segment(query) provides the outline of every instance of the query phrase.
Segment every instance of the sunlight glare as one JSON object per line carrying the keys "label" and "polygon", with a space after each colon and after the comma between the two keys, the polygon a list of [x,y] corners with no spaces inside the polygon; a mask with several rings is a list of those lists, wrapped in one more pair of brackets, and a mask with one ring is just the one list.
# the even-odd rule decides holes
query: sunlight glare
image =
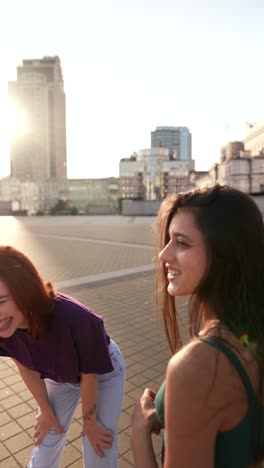
{"label": "sunlight glare", "polygon": [[28,130],[28,124],[26,114],[24,110],[16,103],[12,100],[9,101],[8,110],[8,120],[7,118],[8,130],[10,139],[14,139],[17,138],[23,134]]}

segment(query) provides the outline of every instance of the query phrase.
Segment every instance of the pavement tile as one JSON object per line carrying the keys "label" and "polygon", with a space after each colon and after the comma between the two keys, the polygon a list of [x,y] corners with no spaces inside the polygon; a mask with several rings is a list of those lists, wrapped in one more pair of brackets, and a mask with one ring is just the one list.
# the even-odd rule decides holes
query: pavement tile
{"label": "pavement tile", "polygon": [[71,444],[67,444],[65,447],[63,455],[61,467],[64,468],[68,467],[71,464],[76,461],[81,459],[81,455],[79,451]]}
{"label": "pavement tile", "polygon": [[11,421],[11,417],[6,411],[2,411],[0,414],[0,427],[6,424]]}
{"label": "pavement tile", "polygon": [[80,434],[82,430],[82,424],[76,421],[74,421],[71,425],[69,431],[67,435],[67,440],[71,442],[76,439],[80,437]]}
{"label": "pavement tile", "polygon": [[139,387],[138,387],[129,392],[128,393],[127,395],[134,400],[135,403],[141,396],[144,390],[145,386],[141,386]]}
{"label": "pavement tile", "polygon": [[137,363],[130,366],[129,370],[130,369],[133,373],[133,371],[137,374],[138,374],[144,371],[145,373],[145,365],[143,364]]}
{"label": "pavement tile", "polygon": [[[135,357],[136,356],[128,357],[125,356],[126,364],[126,368],[128,368],[136,363],[137,361]],[[125,354],[124,351],[123,349],[123,351],[123,355]],[[121,345],[119,341],[120,347]],[[123,348],[122,346],[122,350]]]}
{"label": "pavement tile", "polygon": [[151,349],[147,347],[146,349],[145,347],[144,351],[143,349],[141,353],[142,353],[142,361],[144,358],[144,356],[149,357],[151,357],[153,353],[153,349]]}
{"label": "pavement tile", "polygon": [[[16,406],[12,407],[8,409],[8,412],[12,418],[16,419],[28,413],[32,413],[32,409],[31,406],[24,402]],[[33,424],[33,418],[32,420],[32,426]]]}
{"label": "pavement tile", "polygon": [[136,376],[137,375],[138,375],[135,370],[131,369],[131,365],[130,367],[126,369],[126,377],[127,379],[131,379],[131,378]]}
{"label": "pavement tile", "polygon": [[131,406],[127,408],[122,410],[123,411],[124,411],[131,416],[134,410],[134,404],[132,405]]}
{"label": "pavement tile", "polygon": [[32,395],[28,389],[24,389],[26,390],[19,392],[19,396],[24,400],[27,401],[31,399],[32,399]]}
{"label": "pavement tile", "polygon": [[73,463],[66,466],[73,468],[83,468],[83,461],[81,457],[80,459]]}
{"label": "pavement tile", "polygon": [[23,416],[16,419],[18,424],[24,429],[31,429],[33,430],[34,421],[35,421],[36,412],[33,412],[33,411]]}
{"label": "pavement tile", "polygon": [[[152,357],[145,357],[144,355],[144,365],[148,367],[149,368],[153,368],[154,366],[155,370],[160,363],[161,359],[160,353],[155,355],[150,356]],[[164,358],[162,358],[162,365],[164,365]],[[140,356],[140,361],[142,361],[142,356]]]}
{"label": "pavement tile", "polygon": [[32,398],[25,403],[30,406],[32,410],[33,409],[36,413],[38,409],[38,404],[36,402],[34,398]]}
{"label": "pavement tile", "polygon": [[[31,257],[42,271],[44,276],[54,282],[62,281],[77,277],[81,277],[94,274],[105,273],[109,271],[114,271],[134,267],[151,264],[151,251],[149,248],[143,249],[137,249],[134,247],[116,245],[112,245],[110,250],[108,244],[98,244],[95,242],[80,242],[82,249],[75,250],[76,241],[64,239],[57,239],[54,237],[51,242],[51,238],[40,238],[41,248],[45,251],[49,251],[50,258],[61,260],[56,263],[54,260],[49,263],[41,264],[38,258],[33,255]],[[100,263],[98,260],[100,257]]]}
{"label": "pavement tile", "polygon": [[118,424],[120,432],[124,430],[130,426],[131,424],[131,416],[127,414],[127,413],[123,411],[119,419],[119,424]]}
{"label": "pavement tile", "polygon": [[5,361],[2,357],[0,360],[0,370],[3,371],[1,370],[6,370],[7,366],[8,368],[6,361],[6,359]]}
{"label": "pavement tile", "polygon": [[[4,445],[0,442],[0,462],[8,457],[9,457],[10,453]],[[7,464],[6,467],[8,466]]]}
{"label": "pavement tile", "polygon": [[22,432],[17,435],[10,438],[4,442],[4,444],[11,454],[14,454],[18,452],[22,449],[29,446],[33,447],[32,440],[29,435],[26,432]]}
{"label": "pavement tile", "polygon": [[0,462],[0,468],[21,468],[21,465],[12,457],[8,457],[1,461]]}
{"label": "pavement tile", "polygon": [[155,378],[160,375],[160,371],[158,369],[154,368],[147,368],[146,370],[145,368],[144,374],[148,379],[152,379]]}
{"label": "pavement tile", "polygon": [[123,458],[121,461],[120,459],[119,468],[131,468],[132,465],[125,460]]}
{"label": "pavement tile", "polygon": [[5,379],[6,386],[7,385],[11,386],[13,384],[21,381],[21,378],[19,374],[18,373],[14,373],[16,371],[14,371],[12,375],[10,377],[6,378]]}
{"label": "pavement tile", "polygon": [[[11,368],[7,367],[6,369],[1,370],[1,377],[2,379],[6,379],[7,377],[11,377],[16,375],[14,370]],[[7,383],[7,380],[6,381]]]}
{"label": "pavement tile", "polygon": [[0,401],[1,401],[10,396],[14,394],[14,391],[8,387],[5,387],[1,389],[0,396]]}
{"label": "pavement tile", "polygon": [[82,437],[80,437],[72,441],[72,444],[81,454],[82,450]]}
{"label": "pavement tile", "polygon": [[135,386],[139,386],[143,384],[148,381],[148,379],[145,375],[140,374],[136,374],[129,378],[128,382],[132,383]]}
{"label": "pavement tile", "polygon": [[9,386],[12,388],[13,392],[14,392],[18,393],[23,391],[27,389],[27,388],[24,382],[23,381],[19,381],[21,382],[18,382]]}
{"label": "pavement tile", "polygon": [[8,360],[7,363],[8,367],[12,368],[16,370],[17,370],[17,366],[15,362],[12,360]]}
{"label": "pavement tile", "polygon": [[[24,468],[28,466],[27,465],[31,457],[32,450],[32,446],[29,446],[21,450],[14,455],[14,459],[20,464],[20,466]],[[8,468],[8,465],[7,466]]]}
{"label": "pavement tile", "polygon": [[125,410],[135,404],[135,400],[127,395],[125,395],[122,406],[122,410]]}
{"label": "pavement tile", "polygon": [[82,417],[82,410],[81,403],[79,403],[75,411],[74,415],[75,419],[83,418]]}
{"label": "pavement tile", "polygon": [[2,442],[19,433],[22,432],[21,427],[14,421],[12,421],[0,427],[0,441]]}
{"label": "pavement tile", "polygon": [[126,462],[130,464],[130,466],[135,466],[134,464],[134,460],[132,452],[132,450],[130,449],[128,450],[124,453],[122,457]]}
{"label": "pavement tile", "polygon": [[130,437],[124,431],[119,434],[119,454],[122,455],[130,449]]}
{"label": "pavement tile", "polygon": [[125,386],[125,393],[127,393],[134,388],[135,388],[135,385],[131,382],[127,380],[126,379]]}
{"label": "pavement tile", "polygon": [[15,406],[24,401],[17,395],[15,394],[1,401],[1,404],[2,408],[6,410]]}

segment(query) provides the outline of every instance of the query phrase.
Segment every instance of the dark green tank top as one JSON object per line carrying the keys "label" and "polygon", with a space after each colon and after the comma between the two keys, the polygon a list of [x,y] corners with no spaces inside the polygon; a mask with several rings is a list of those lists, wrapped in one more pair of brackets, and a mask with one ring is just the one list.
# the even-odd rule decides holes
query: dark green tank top
{"label": "dark green tank top", "polygon": [[[260,406],[248,375],[237,355],[229,348],[213,339],[209,338],[198,338],[203,341],[223,352],[232,363],[238,372],[247,392],[249,405],[247,413],[243,420],[234,428],[228,431],[217,433],[215,449],[215,468],[245,468],[252,463],[254,459],[253,454],[253,440],[252,436],[255,418],[260,416],[263,422],[264,416],[264,409]],[[164,414],[164,406],[165,382],[163,382],[157,394],[155,403],[158,417],[163,428],[165,427]],[[165,432],[164,430],[162,456],[162,462],[164,458],[165,442]],[[264,432],[262,429],[262,439],[264,443]]]}

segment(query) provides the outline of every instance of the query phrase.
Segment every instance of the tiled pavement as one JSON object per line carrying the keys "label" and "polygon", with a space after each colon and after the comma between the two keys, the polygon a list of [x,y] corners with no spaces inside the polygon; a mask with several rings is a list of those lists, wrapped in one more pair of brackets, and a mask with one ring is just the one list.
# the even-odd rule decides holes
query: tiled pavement
{"label": "tiled pavement", "polygon": [[[34,260],[46,279],[51,279],[59,285],[64,280],[113,271],[150,264],[152,255],[151,244],[151,226],[153,222],[152,218],[142,219],[111,217],[86,218],[1,218],[1,243],[10,244],[22,249]],[[163,379],[169,354],[160,319],[157,315],[155,304],[155,278],[152,272],[138,273],[134,274],[69,288],[62,290],[73,295],[104,317],[105,325],[109,334],[119,345],[125,357],[127,369],[126,390],[121,417],[119,423],[119,438],[120,468],[130,468],[134,466],[130,445],[130,420],[135,402],[147,385],[157,390]],[[32,448],[31,432],[36,410],[36,403],[22,381],[14,364],[9,359],[0,358],[0,467],[6,468],[19,467],[26,467]],[[68,436],[63,458],[62,467],[82,467],[81,450],[81,410],[78,406]],[[161,437],[153,436],[156,453],[159,461]],[[98,244],[97,240],[106,241]]]}

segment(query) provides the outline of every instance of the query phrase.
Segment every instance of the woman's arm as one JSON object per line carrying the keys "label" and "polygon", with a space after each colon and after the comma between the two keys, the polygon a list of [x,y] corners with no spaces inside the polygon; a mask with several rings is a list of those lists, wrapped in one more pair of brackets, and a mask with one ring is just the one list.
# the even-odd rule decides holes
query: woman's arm
{"label": "woman's arm", "polygon": [[18,360],[13,359],[17,366],[20,374],[27,387],[37,402],[39,407],[43,413],[48,412],[52,410],[49,403],[47,391],[46,386],[44,380],[40,378],[40,374],[37,372],[27,368],[17,361]]}
{"label": "woman's arm", "polygon": [[39,445],[50,429],[55,429],[58,433],[63,434],[63,429],[60,425],[57,419],[49,402],[48,395],[46,387],[44,380],[40,378],[40,374],[37,372],[27,368],[15,359],[13,359],[17,366],[20,374],[27,387],[35,399],[38,404],[40,411],[36,417],[36,421],[34,427],[33,438],[35,445]]}
{"label": "woman's arm", "polygon": [[97,412],[98,378],[98,374],[91,374],[81,373],[81,382],[80,386],[83,421],[83,429],[82,434],[87,436],[97,455],[103,458],[105,455],[101,448],[111,448],[113,437],[113,431],[105,428],[102,425],[97,419]]}
{"label": "woman's arm", "polygon": [[221,423],[222,413],[220,409],[225,405],[225,401],[221,400],[221,385],[219,385],[219,370],[214,352],[210,352],[206,344],[199,342],[193,342],[172,357],[168,365],[166,377],[165,406],[165,418],[166,440],[164,468],[210,468],[214,468],[215,442]]}

